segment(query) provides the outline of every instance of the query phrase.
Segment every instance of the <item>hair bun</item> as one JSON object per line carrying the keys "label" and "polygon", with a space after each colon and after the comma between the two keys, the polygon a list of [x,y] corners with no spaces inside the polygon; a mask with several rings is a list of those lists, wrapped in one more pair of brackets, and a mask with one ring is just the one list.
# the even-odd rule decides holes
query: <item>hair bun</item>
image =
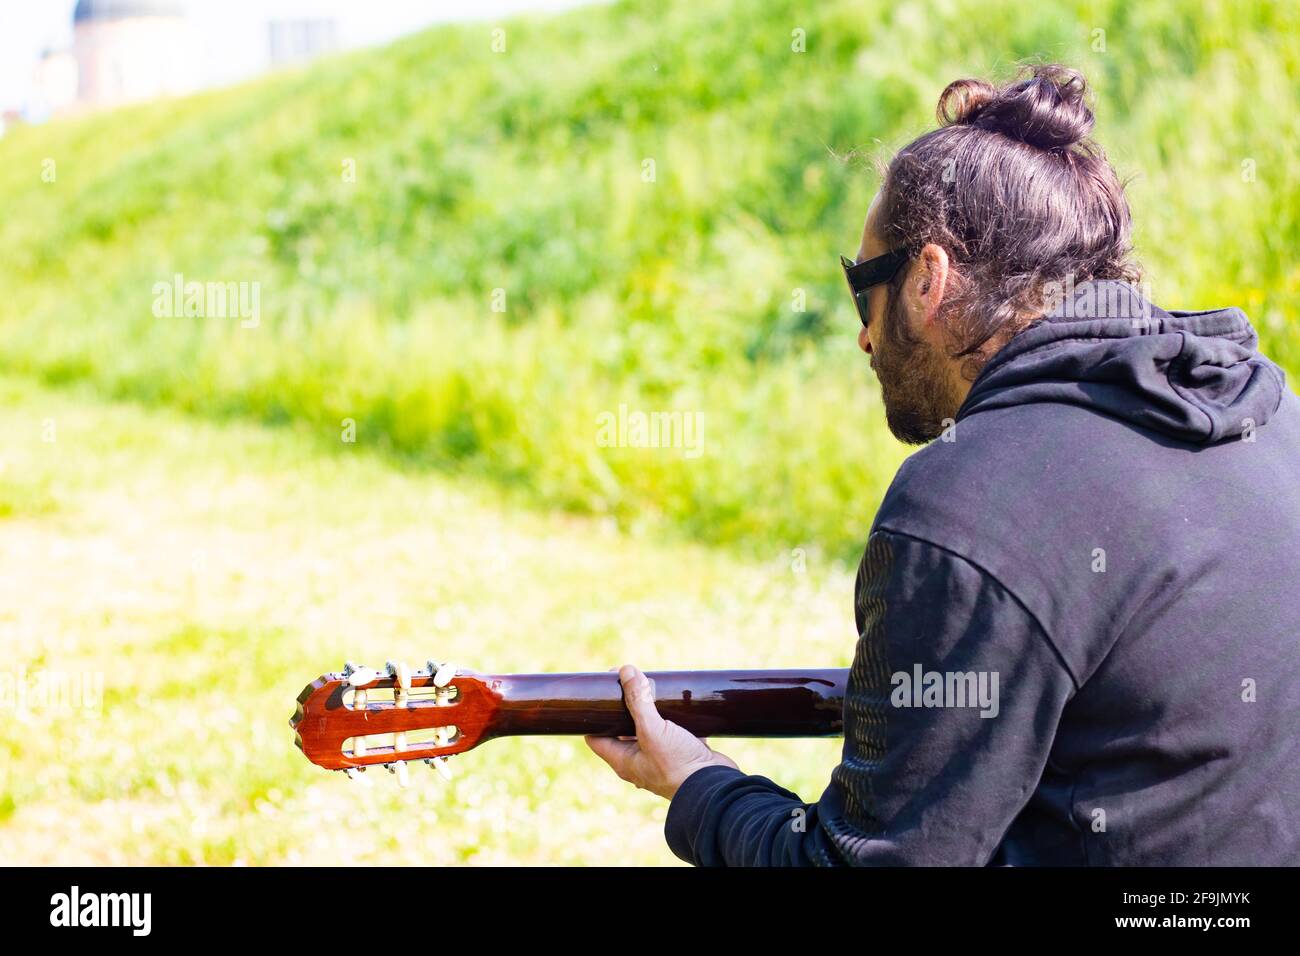
{"label": "hair bun", "polygon": [[1085,140],[1094,128],[1094,115],[1087,102],[1087,86],[1083,75],[1076,70],[1057,65],[1042,65],[1027,68],[1017,80],[999,89],[982,80],[965,79],[954,81],[941,94],[937,110],[938,119],[944,125],[966,125],[995,132],[1045,150],[1065,149]]}

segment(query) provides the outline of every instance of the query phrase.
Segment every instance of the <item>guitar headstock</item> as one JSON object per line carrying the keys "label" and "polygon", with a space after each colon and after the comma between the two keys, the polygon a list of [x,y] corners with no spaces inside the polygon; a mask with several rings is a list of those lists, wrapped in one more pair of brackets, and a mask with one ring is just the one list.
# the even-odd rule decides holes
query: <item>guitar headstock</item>
{"label": "guitar headstock", "polygon": [[369,766],[386,765],[405,786],[408,762],[422,760],[447,777],[446,758],[472,749],[484,739],[499,698],[485,676],[457,670],[455,665],[428,662],[423,670],[412,671],[403,663],[389,662],[382,672],[348,663],[342,672],[326,674],[309,684],[298,697],[298,707],[289,724],[296,732],[296,744],[312,762],[327,769],[342,770],[355,779]]}

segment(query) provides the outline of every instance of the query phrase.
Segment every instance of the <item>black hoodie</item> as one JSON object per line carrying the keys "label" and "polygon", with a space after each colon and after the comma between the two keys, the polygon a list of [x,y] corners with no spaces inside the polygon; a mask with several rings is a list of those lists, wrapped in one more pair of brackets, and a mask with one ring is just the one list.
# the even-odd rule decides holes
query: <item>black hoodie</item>
{"label": "black hoodie", "polygon": [[855,599],[859,638],[846,698],[844,755],[820,801],[811,805],[767,779],[712,766],[689,777],[670,804],[665,835],[677,856],[700,865],[910,864],[1197,865],[1300,864],[1300,404],[1279,368],[1256,351],[1256,336],[1242,311],[1166,312],[1149,304],[1130,286],[1107,282],[1072,288],[1060,308],[1015,337],[982,371],[947,434],[907,460],[882,501],[859,569]]}

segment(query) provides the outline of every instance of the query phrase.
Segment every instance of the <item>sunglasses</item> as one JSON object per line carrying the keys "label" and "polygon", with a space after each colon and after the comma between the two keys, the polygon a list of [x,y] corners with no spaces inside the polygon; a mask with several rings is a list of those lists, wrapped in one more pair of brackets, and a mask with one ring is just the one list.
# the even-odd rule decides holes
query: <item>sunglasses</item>
{"label": "sunglasses", "polygon": [[904,265],[910,258],[910,254],[906,248],[899,248],[857,264],[843,255],[840,256],[845,275],[861,321],[864,328],[869,326],[870,318],[868,292],[875,286],[892,281]]}

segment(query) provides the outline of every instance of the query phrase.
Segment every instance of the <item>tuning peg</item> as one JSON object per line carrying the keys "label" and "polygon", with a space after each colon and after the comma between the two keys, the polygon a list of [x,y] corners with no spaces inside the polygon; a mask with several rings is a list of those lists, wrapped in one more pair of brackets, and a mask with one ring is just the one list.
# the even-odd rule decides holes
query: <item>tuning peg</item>
{"label": "tuning peg", "polygon": [[358,667],[350,663],[345,666],[344,673],[350,686],[355,687],[371,683],[379,678],[379,673],[372,669],[364,666]]}
{"label": "tuning peg", "polygon": [[409,666],[404,662],[390,662],[386,663],[386,672],[394,679],[395,685],[394,701],[396,706],[401,707],[407,706],[407,699],[411,686],[411,674]]}
{"label": "tuning peg", "polygon": [[456,676],[456,665],[449,663],[443,665],[430,659],[426,664],[427,671],[432,680],[435,690],[434,701],[435,705],[445,705],[451,703],[454,698],[455,690],[450,687],[450,681]]}
{"label": "tuning peg", "polygon": [[357,768],[353,767],[344,769],[345,774],[349,780],[355,781],[367,786],[373,786],[372,781],[363,775],[363,768]]}
{"label": "tuning peg", "polygon": [[406,692],[410,689],[411,683],[410,669],[405,662],[396,662],[388,661],[385,666],[387,674],[395,679],[397,686]]}
{"label": "tuning peg", "polygon": [[390,773],[394,774],[397,778],[400,788],[406,789],[409,783],[409,773],[406,761],[398,761],[386,765]]}
{"label": "tuning peg", "polygon": [[[386,663],[386,671],[394,680],[394,708],[405,708],[409,706],[409,693],[411,686],[411,680],[410,669],[406,663],[390,661]],[[402,752],[407,750],[407,734],[404,730],[395,732],[393,746],[395,751]],[[402,769],[399,774],[399,779],[401,786],[406,787],[405,766],[401,763]]]}
{"label": "tuning peg", "polygon": [[451,780],[454,776],[451,770],[446,757],[442,756],[434,756],[436,757],[426,758],[424,762],[435,770],[445,780]]}
{"label": "tuning peg", "polygon": [[434,686],[441,689],[446,687],[456,675],[456,665],[449,662],[438,665],[437,670],[433,672],[433,680]]}
{"label": "tuning peg", "polygon": [[[379,677],[378,673],[372,669],[363,666],[359,666],[350,661],[345,664],[343,672],[349,685],[354,688],[352,707],[363,711],[368,705],[368,693],[363,686],[373,682]],[[354,741],[354,755],[359,756],[364,756],[366,752],[366,742],[364,736],[357,736]]]}

